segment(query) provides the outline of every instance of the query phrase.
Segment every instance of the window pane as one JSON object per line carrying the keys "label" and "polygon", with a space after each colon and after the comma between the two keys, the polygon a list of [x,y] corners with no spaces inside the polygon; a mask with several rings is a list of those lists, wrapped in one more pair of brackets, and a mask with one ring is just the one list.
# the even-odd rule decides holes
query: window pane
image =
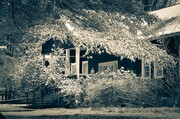
{"label": "window pane", "polygon": [[163,68],[161,67],[156,65],[156,67],[155,70],[156,68],[155,74],[156,72],[156,77],[162,77],[163,75]]}
{"label": "window pane", "polygon": [[103,66],[103,71],[113,71],[113,65],[109,66]]}
{"label": "window pane", "polygon": [[100,73],[101,71],[106,72],[113,72],[117,71],[118,63],[117,61],[113,61],[109,62],[99,63],[99,69]]}
{"label": "window pane", "polygon": [[163,75],[163,71],[161,70],[157,70],[157,76],[162,76]]}
{"label": "window pane", "polygon": [[145,72],[144,76],[146,77],[149,77],[150,75],[150,67],[149,66],[145,66],[144,69],[144,74]]}
{"label": "window pane", "polygon": [[82,74],[88,74],[88,62],[83,62],[82,65]]}
{"label": "window pane", "polygon": [[76,65],[77,64],[73,63],[71,65],[71,73],[72,75],[76,74]]}

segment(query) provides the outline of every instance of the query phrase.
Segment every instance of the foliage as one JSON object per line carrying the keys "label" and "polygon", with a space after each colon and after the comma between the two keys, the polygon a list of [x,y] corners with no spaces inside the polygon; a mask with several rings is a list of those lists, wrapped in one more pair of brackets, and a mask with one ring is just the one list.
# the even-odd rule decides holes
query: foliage
{"label": "foliage", "polygon": [[175,107],[179,107],[180,105],[180,99],[179,101],[180,97],[180,82],[178,74],[178,68],[174,68],[172,69],[167,69],[166,72],[165,77],[161,82],[161,83],[163,87],[162,86],[163,91],[163,95],[162,96],[166,97],[170,97],[175,99],[174,103],[173,101],[171,105]]}
{"label": "foliage", "polygon": [[83,87],[80,83],[79,81],[71,79],[64,79],[66,80],[61,80],[59,84],[59,88],[61,89],[60,92],[62,94],[65,104],[66,107],[70,107],[77,106],[78,103],[79,105],[81,98],[80,100],[81,96],[80,98],[81,94],[85,93],[83,91]]}
{"label": "foliage", "polygon": [[[22,45],[28,43],[26,42],[32,43],[38,47],[39,47],[39,43],[43,42],[50,38],[56,38],[61,41],[66,42],[70,38],[72,43],[76,46],[83,47],[87,48],[88,52],[93,50],[98,51],[104,49],[109,53],[119,56],[128,58],[134,61],[137,58],[145,58],[154,61],[160,60],[160,62],[165,66],[169,65],[170,66],[175,65],[173,57],[168,56],[166,52],[158,48],[152,44],[147,40],[149,37],[153,36],[153,32],[149,28],[149,24],[153,24],[158,21],[154,16],[150,15],[143,11],[143,7],[140,3],[133,0],[126,1],[110,0],[111,1],[103,0],[95,0],[79,1],[74,0],[70,1],[64,0],[50,0],[46,1],[42,0],[36,1],[38,0],[29,1],[31,0],[14,1],[16,0],[6,1],[2,0],[1,3],[3,5],[2,12],[8,14],[2,14],[2,19],[0,24],[5,32],[12,34],[16,37],[15,33],[11,33],[12,31],[16,31],[23,36],[22,40],[20,41]],[[15,25],[6,25],[13,28],[8,28],[5,30],[5,21],[9,21],[10,23]],[[11,30],[14,28],[20,29],[21,30]],[[5,34],[1,33],[3,35]]]}
{"label": "foliage", "polygon": [[[59,80],[64,79],[64,70],[65,60],[63,55],[64,51],[63,49],[55,48],[54,49],[53,56],[51,59],[50,65],[48,67],[44,66],[43,57],[40,51],[40,50],[32,45],[29,45],[28,49],[26,49],[25,53],[26,53],[20,60],[21,63],[15,65],[15,68],[18,68],[18,70],[14,71],[15,72],[11,74],[11,78],[17,81],[18,81],[18,87],[22,93],[28,93],[32,91],[43,84],[46,85],[51,85],[53,80],[54,84],[60,83],[59,82]],[[54,85],[54,88],[58,87],[56,86],[58,85]]]}
{"label": "foliage", "polygon": [[159,93],[158,91],[158,87],[160,86],[157,81],[153,80],[142,80],[137,78],[134,73],[126,72],[128,71],[123,72],[119,72],[110,74],[111,75],[104,76],[104,73],[103,76],[98,78],[94,78],[94,82],[88,82],[85,89],[86,96],[85,99],[85,104],[92,107],[97,106],[95,107],[104,106],[118,106],[116,107],[123,106],[131,106],[135,107],[148,106],[156,106],[160,105],[160,101],[158,97]]}
{"label": "foliage", "polygon": [[[179,106],[180,104],[179,100],[180,98],[180,83],[178,71],[180,70],[178,68],[179,62],[176,66],[175,68],[167,68],[165,71],[164,79],[162,80],[161,81],[162,87],[163,85],[162,89],[163,91],[162,96],[167,97],[175,98],[175,101],[173,105],[175,106]],[[179,43],[180,43],[178,39],[178,35],[177,37],[175,37],[163,39],[158,40],[158,42],[162,45],[160,46],[161,48],[166,50],[168,54],[173,55],[171,56],[175,57],[175,61],[177,61],[178,63],[179,58],[179,51],[178,46],[179,48]]]}
{"label": "foliage", "polygon": [[[169,56],[164,50],[158,48],[152,44],[146,39],[154,35],[149,28],[149,24],[146,15],[142,14],[138,17],[132,13],[132,14],[128,12],[126,13],[123,12],[118,8],[113,11],[107,9],[107,11],[101,10],[97,8],[91,9],[70,9],[70,5],[67,9],[60,9],[61,14],[59,19],[51,19],[50,21],[46,21],[46,24],[41,24],[36,26],[29,29],[28,33],[44,41],[51,37],[58,38],[58,40],[66,42],[69,37],[71,42],[74,46],[83,47],[87,49],[87,53],[100,51],[104,48],[108,53],[116,55],[123,58],[126,57],[133,61],[137,58],[141,59],[145,58],[150,61],[157,61],[161,63],[165,67],[170,66],[174,66],[175,63],[173,57]],[[157,20],[152,16],[147,16],[152,18],[150,22],[154,22]],[[125,1],[123,4],[127,4]]]}
{"label": "foliage", "polygon": [[15,95],[17,83],[15,79],[14,81],[11,76],[11,74],[13,74],[16,69],[15,70],[14,66],[17,62],[17,60],[16,59],[6,55],[2,54],[0,54],[0,90],[5,92],[5,99],[9,99],[14,97],[12,96]]}

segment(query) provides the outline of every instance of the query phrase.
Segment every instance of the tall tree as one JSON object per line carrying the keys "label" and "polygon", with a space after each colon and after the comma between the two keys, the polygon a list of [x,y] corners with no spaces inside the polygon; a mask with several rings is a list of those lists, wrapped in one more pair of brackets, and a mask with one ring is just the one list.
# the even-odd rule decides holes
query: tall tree
{"label": "tall tree", "polygon": [[[87,49],[87,53],[92,51],[100,53],[103,48],[106,52],[114,54],[122,58],[126,57],[134,61],[137,58],[145,58],[149,61],[157,61],[161,62],[165,66],[171,66],[175,64],[173,57],[169,56],[165,51],[158,48],[149,42],[148,39],[149,37],[153,36],[153,32],[149,28],[150,25],[158,21],[155,17],[144,12],[142,4],[133,0],[124,1],[114,0],[45,0],[2,0],[0,3],[2,7],[0,12],[2,17],[0,17],[0,32],[1,36],[5,36],[10,34],[13,38],[14,37],[20,36],[15,44],[19,50],[19,53],[22,53],[21,58],[22,64],[22,68],[26,68],[27,64],[32,62],[36,59],[42,56],[41,51],[41,47],[44,42],[52,38],[58,40],[63,43],[71,43],[75,46],[83,47]],[[27,52],[30,52],[26,58]]]}

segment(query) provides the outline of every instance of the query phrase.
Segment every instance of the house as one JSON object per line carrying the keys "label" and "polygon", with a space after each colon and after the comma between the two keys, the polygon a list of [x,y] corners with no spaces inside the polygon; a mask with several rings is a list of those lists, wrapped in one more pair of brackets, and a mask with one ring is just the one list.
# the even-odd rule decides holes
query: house
{"label": "house", "polygon": [[[89,77],[91,74],[100,72],[99,73],[103,72],[107,73],[111,72],[115,72],[119,69],[127,70],[132,71],[139,77],[143,79],[152,79],[152,78],[156,79],[163,78],[164,76],[164,68],[159,66],[157,63],[153,62],[146,62],[146,60],[136,58],[135,61],[133,61],[127,58],[122,58],[112,54],[107,53],[105,49],[102,49],[97,52],[90,52],[87,56],[86,53],[86,49],[84,48],[74,47],[72,46],[68,48],[67,47],[63,47],[61,48],[65,48],[64,54],[66,58],[66,65],[65,74],[70,77],[75,77],[79,79],[81,77]],[[51,45],[52,47],[54,41],[51,39],[45,43],[46,44],[43,45],[47,47],[41,49],[46,49],[47,51],[42,50],[43,58],[43,63],[47,68],[50,63],[51,63],[51,59],[53,56],[53,52],[51,49]],[[49,46],[47,45],[49,42]]]}
{"label": "house", "polygon": [[156,24],[153,26],[153,30],[156,32],[156,36],[158,36],[158,40],[157,37],[149,40],[154,43],[160,42],[163,43],[166,50],[168,54],[169,54],[176,58],[178,62],[177,65],[178,73],[180,78],[180,4],[177,5],[176,5],[162,9],[150,12],[150,14],[153,14],[159,17],[162,21],[160,23]]}
{"label": "house", "polygon": [[[91,73],[106,72],[115,72],[119,69],[127,70],[132,71],[139,77],[143,79],[158,79],[164,77],[164,67],[170,67],[174,65],[174,57],[155,45],[153,41],[155,38],[151,41],[142,39],[138,36],[139,32],[133,33],[131,28],[125,23],[125,20],[131,24],[129,25],[135,25],[136,19],[128,21],[127,17],[131,17],[131,15],[127,16],[122,15],[117,12],[113,13],[109,13],[101,11],[96,13],[94,10],[88,10],[88,12],[81,11],[85,14],[91,17],[95,16],[101,18],[102,16],[107,19],[102,19],[107,22],[102,22],[99,26],[95,32],[94,30],[96,27],[91,24],[92,20],[91,18],[89,22],[81,19],[81,22],[86,22],[86,27],[89,27],[89,29],[81,28],[83,23],[79,24],[72,20],[68,18],[66,14],[58,21],[61,21],[59,28],[64,28],[62,34],[70,34],[70,44],[68,47],[68,43],[60,44],[65,50],[64,54],[66,58],[66,69],[65,74],[69,76],[74,76],[78,78],[78,79],[82,76],[88,77]],[[43,55],[43,61],[45,66],[50,65],[50,61],[53,56],[53,52],[51,49],[56,41],[50,38],[50,40],[44,43],[43,46],[42,51],[45,51],[45,49],[50,49],[47,51],[42,53]],[[64,36],[61,36],[55,32],[61,29],[54,29],[54,35],[57,35],[63,43]],[[101,27],[105,26],[109,31],[102,32],[97,30]],[[112,20],[108,19],[110,15],[114,15]],[[45,35],[49,33],[44,27]],[[141,32],[142,35],[143,29],[135,29]],[[120,30],[115,32],[114,29],[118,29]],[[166,35],[166,32],[160,35]],[[83,15],[79,18],[83,19]],[[170,31],[169,34],[173,34]],[[112,22],[113,19],[115,22]],[[90,29],[93,27],[94,29]]]}

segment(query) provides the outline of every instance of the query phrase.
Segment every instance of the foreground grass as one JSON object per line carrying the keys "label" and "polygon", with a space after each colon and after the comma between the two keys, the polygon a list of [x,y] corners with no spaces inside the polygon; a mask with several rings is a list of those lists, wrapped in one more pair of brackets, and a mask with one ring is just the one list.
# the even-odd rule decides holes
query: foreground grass
{"label": "foreground grass", "polygon": [[145,119],[153,119],[151,118],[158,119],[180,119],[180,108],[171,108],[167,107],[155,108],[113,108],[115,107],[107,108],[86,108],[70,109],[60,108],[40,109],[36,109],[34,110],[30,109],[26,109],[21,107],[10,105],[0,105],[0,111],[5,118],[10,119],[24,119],[22,118],[31,119],[106,119],[120,119],[118,118],[127,119],[133,119],[135,118],[140,119],[138,118]]}

